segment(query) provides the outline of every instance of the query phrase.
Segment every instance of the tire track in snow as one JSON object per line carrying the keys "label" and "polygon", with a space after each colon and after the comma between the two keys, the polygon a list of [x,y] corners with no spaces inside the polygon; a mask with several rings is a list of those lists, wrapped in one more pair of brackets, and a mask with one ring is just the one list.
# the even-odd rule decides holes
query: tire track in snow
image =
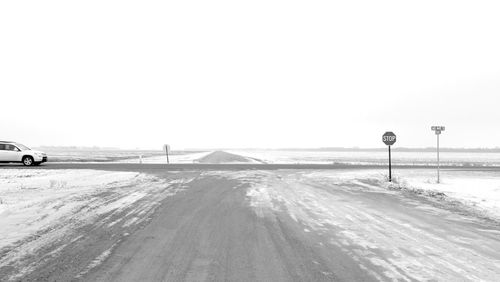
{"label": "tire track in snow", "polygon": [[[296,172],[284,171],[276,174],[258,172],[260,178],[251,176],[257,172],[244,172],[233,174],[235,178],[249,179],[253,182],[247,193],[250,205],[258,215],[272,220],[282,214],[286,214],[307,229],[329,237],[329,243],[338,247],[358,261],[368,273],[378,280],[424,280],[435,279],[439,280],[460,279],[493,281],[500,276],[500,254],[495,255],[485,250],[489,248],[500,249],[500,240],[483,231],[495,227],[477,228],[478,223],[472,224],[470,219],[450,215],[450,211],[445,211],[429,205],[425,210],[412,208],[416,205],[428,205],[415,199],[408,199],[395,192],[390,192],[374,187],[371,191],[353,181],[348,185],[341,185],[331,179],[320,179]],[[350,180],[343,179],[344,184]]]}
{"label": "tire track in snow", "polygon": [[[55,222],[48,222],[43,229],[39,229],[36,233],[13,244],[5,247],[0,251],[0,276],[13,281],[27,276],[34,271],[55,260],[67,249],[88,237],[81,233],[97,233],[104,229],[116,232],[109,239],[115,241],[123,234],[130,232],[138,225],[148,220],[163,199],[174,194],[183,189],[186,180],[180,181],[176,179],[162,179],[152,176],[134,173],[131,178],[112,182],[103,189],[90,190],[90,193],[72,194],[63,199],[49,199],[49,201],[43,201],[39,204],[45,207],[47,202],[58,202],[58,205],[67,205],[72,207],[59,216]],[[112,228],[114,223],[125,222],[123,225]]]}

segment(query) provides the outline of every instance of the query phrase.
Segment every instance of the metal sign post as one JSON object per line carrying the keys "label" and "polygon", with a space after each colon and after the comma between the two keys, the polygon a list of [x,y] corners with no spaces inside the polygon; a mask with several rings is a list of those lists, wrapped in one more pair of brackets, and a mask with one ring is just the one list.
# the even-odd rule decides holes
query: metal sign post
{"label": "metal sign post", "polygon": [[391,146],[388,146],[389,160],[389,182],[392,182],[392,171],[391,156]]}
{"label": "metal sign post", "polygon": [[167,144],[165,144],[164,147],[164,149],[166,153],[167,160],[167,164],[169,164],[169,154],[170,146]]}
{"label": "metal sign post", "polygon": [[440,160],[439,141],[439,137],[441,133],[441,132],[445,130],[445,127],[443,126],[433,126],[432,125],[431,130],[435,131],[435,133],[437,137],[437,182],[439,185],[440,181]]}
{"label": "metal sign post", "polygon": [[389,182],[392,182],[392,177],[391,150],[391,145],[393,145],[396,141],[396,135],[392,132],[387,132],[382,135],[382,140],[387,146],[388,144],[389,162]]}

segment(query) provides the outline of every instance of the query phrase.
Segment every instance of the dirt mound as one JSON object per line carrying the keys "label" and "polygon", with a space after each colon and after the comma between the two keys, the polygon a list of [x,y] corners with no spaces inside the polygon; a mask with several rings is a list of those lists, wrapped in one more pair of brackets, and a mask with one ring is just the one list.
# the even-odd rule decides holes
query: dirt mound
{"label": "dirt mound", "polygon": [[263,162],[257,159],[242,156],[222,151],[215,151],[197,160],[198,163],[216,164],[231,163],[263,163]]}

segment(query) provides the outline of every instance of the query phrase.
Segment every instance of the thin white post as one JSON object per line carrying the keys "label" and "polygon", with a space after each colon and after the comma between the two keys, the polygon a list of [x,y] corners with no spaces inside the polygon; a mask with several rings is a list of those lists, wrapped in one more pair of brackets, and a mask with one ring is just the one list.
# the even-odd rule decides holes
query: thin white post
{"label": "thin white post", "polygon": [[431,130],[433,130],[437,136],[437,176],[437,182],[439,185],[440,181],[440,160],[439,135],[445,130],[445,126],[433,126],[432,125]]}
{"label": "thin white post", "polygon": [[440,134],[437,134],[437,164],[438,162],[437,171],[437,182],[439,185],[440,181],[440,159],[439,138]]}

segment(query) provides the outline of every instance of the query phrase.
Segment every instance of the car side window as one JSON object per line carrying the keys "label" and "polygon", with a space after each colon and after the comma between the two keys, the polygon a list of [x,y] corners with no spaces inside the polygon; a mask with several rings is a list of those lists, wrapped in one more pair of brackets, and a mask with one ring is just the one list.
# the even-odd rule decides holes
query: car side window
{"label": "car side window", "polygon": [[0,150],[6,150],[6,144],[0,144]]}
{"label": "car side window", "polygon": [[5,147],[6,145],[6,150],[11,151],[18,151],[18,150],[15,146],[10,144],[6,144]]}

